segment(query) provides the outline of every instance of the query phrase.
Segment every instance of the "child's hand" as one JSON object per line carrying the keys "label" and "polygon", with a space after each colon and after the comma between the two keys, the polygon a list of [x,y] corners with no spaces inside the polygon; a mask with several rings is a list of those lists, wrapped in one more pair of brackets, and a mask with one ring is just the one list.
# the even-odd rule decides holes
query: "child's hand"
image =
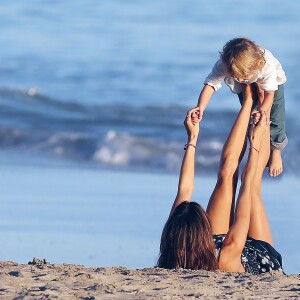
{"label": "child's hand", "polygon": [[256,125],[254,124],[252,124],[251,132],[250,136],[251,136],[250,142],[252,143],[252,141],[256,138],[260,141],[262,136],[266,133],[268,128],[269,128],[271,122],[272,121],[268,120],[267,115],[265,111],[262,110],[258,113],[260,113],[260,118]]}
{"label": "child's hand", "polygon": [[199,107],[198,116],[199,116],[199,120],[201,121],[203,117],[204,111],[204,110]]}
{"label": "child's hand", "polygon": [[251,115],[254,125],[256,125],[259,121],[261,117],[261,112],[256,110],[254,110],[251,114]]}
{"label": "child's hand", "polygon": [[192,111],[191,116],[191,120],[193,125],[195,125],[195,124],[200,122],[199,114],[199,110],[196,110],[196,109]]}
{"label": "child's hand", "polygon": [[194,124],[198,123],[202,120],[203,114],[203,110],[202,110],[198,107],[196,107],[193,111],[191,117],[193,125]]}

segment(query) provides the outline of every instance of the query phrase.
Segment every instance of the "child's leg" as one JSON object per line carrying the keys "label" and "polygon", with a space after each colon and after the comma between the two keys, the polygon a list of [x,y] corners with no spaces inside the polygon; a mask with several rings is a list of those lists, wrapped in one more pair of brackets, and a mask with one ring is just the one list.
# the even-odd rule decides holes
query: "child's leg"
{"label": "child's leg", "polygon": [[247,129],[249,122],[252,104],[252,98],[250,86],[247,86],[245,90],[245,100],[237,118],[235,122],[224,146],[221,157],[217,183],[208,204],[207,211],[212,228],[213,234],[218,234],[227,233],[230,225],[230,219],[233,215],[233,211],[238,169],[239,163],[244,153]]}
{"label": "child's leg", "polygon": [[251,198],[251,209],[250,222],[248,234],[252,238],[265,241],[272,245],[273,243],[271,231],[269,223],[262,199],[262,179],[265,168],[269,158],[270,152],[270,147],[269,136],[267,133],[264,139],[263,139],[260,147],[258,163],[257,170],[253,182]]}
{"label": "child's leg", "polygon": [[284,90],[284,86],[280,85],[275,93],[274,102],[271,109],[270,118],[272,122],[270,127],[271,145],[271,151],[269,163],[269,176],[277,176],[283,172],[283,166],[281,154],[281,150],[287,145],[288,140],[285,131],[285,109]]}

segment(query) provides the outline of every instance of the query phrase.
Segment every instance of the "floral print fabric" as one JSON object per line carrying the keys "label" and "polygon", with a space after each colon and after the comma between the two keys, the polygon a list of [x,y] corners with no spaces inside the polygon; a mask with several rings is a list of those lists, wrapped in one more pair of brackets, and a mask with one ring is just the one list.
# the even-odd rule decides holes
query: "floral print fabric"
{"label": "floral print fabric", "polygon": [[[256,275],[276,270],[283,272],[282,265],[282,258],[280,254],[268,243],[260,240],[256,240],[250,237],[248,237],[246,241],[244,249],[241,256],[241,262],[246,272]],[[213,237],[215,244],[216,252],[218,260],[219,259],[222,246],[226,235],[222,234],[223,235],[214,235]]]}

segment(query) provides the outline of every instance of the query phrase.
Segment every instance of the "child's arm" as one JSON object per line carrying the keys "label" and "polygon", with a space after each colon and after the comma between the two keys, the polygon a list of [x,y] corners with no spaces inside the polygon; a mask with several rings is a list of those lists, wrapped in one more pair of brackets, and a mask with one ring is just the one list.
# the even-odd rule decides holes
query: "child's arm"
{"label": "child's arm", "polygon": [[269,113],[273,104],[275,92],[273,91],[264,91],[264,98],[262,104],[260,105],[260,109],[266,111],[268,113]]}
{"label": "child's arm", "polygon": [[[202,120],[204,110],[205,110],[214,92],[221,88],[221,82],[224,80],[225,76],[225,72],[224,68],[220,59],[215,63],[215,64],[211,72],[206,78],[204,82],[204,86],[202,90],[198,99],[198,103],[197,105],[199,108],[199,115],[198,117],[201,122],[201,118]],[[194,119],[192,116],[193,121],[194,123]]]}
{"label": "child's arm", "polygon": [[205,84],[201,92],[199,97],[197,106],[199,107],[199,114],[198,118],[201,120],[203,116],[204,111],[210,100],[212,96],[215,91],[213,87],[212,86]]}

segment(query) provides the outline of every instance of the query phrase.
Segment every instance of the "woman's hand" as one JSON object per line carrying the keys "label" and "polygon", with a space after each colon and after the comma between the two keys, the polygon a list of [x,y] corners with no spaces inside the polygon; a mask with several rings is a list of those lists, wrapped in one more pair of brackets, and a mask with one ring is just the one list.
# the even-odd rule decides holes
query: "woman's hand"
{"label": "woman's hand", "polygon": [[[197,139],[200,129],[199,123],[200,121],[199,117],[198,119],[194,116],[199,116],[199,106],[188,111],[187,114],[184,124],[186,129],[189,141],[189,142],[194,139]],[[192,121],[192,117],[193,115],[193,119]]]}

